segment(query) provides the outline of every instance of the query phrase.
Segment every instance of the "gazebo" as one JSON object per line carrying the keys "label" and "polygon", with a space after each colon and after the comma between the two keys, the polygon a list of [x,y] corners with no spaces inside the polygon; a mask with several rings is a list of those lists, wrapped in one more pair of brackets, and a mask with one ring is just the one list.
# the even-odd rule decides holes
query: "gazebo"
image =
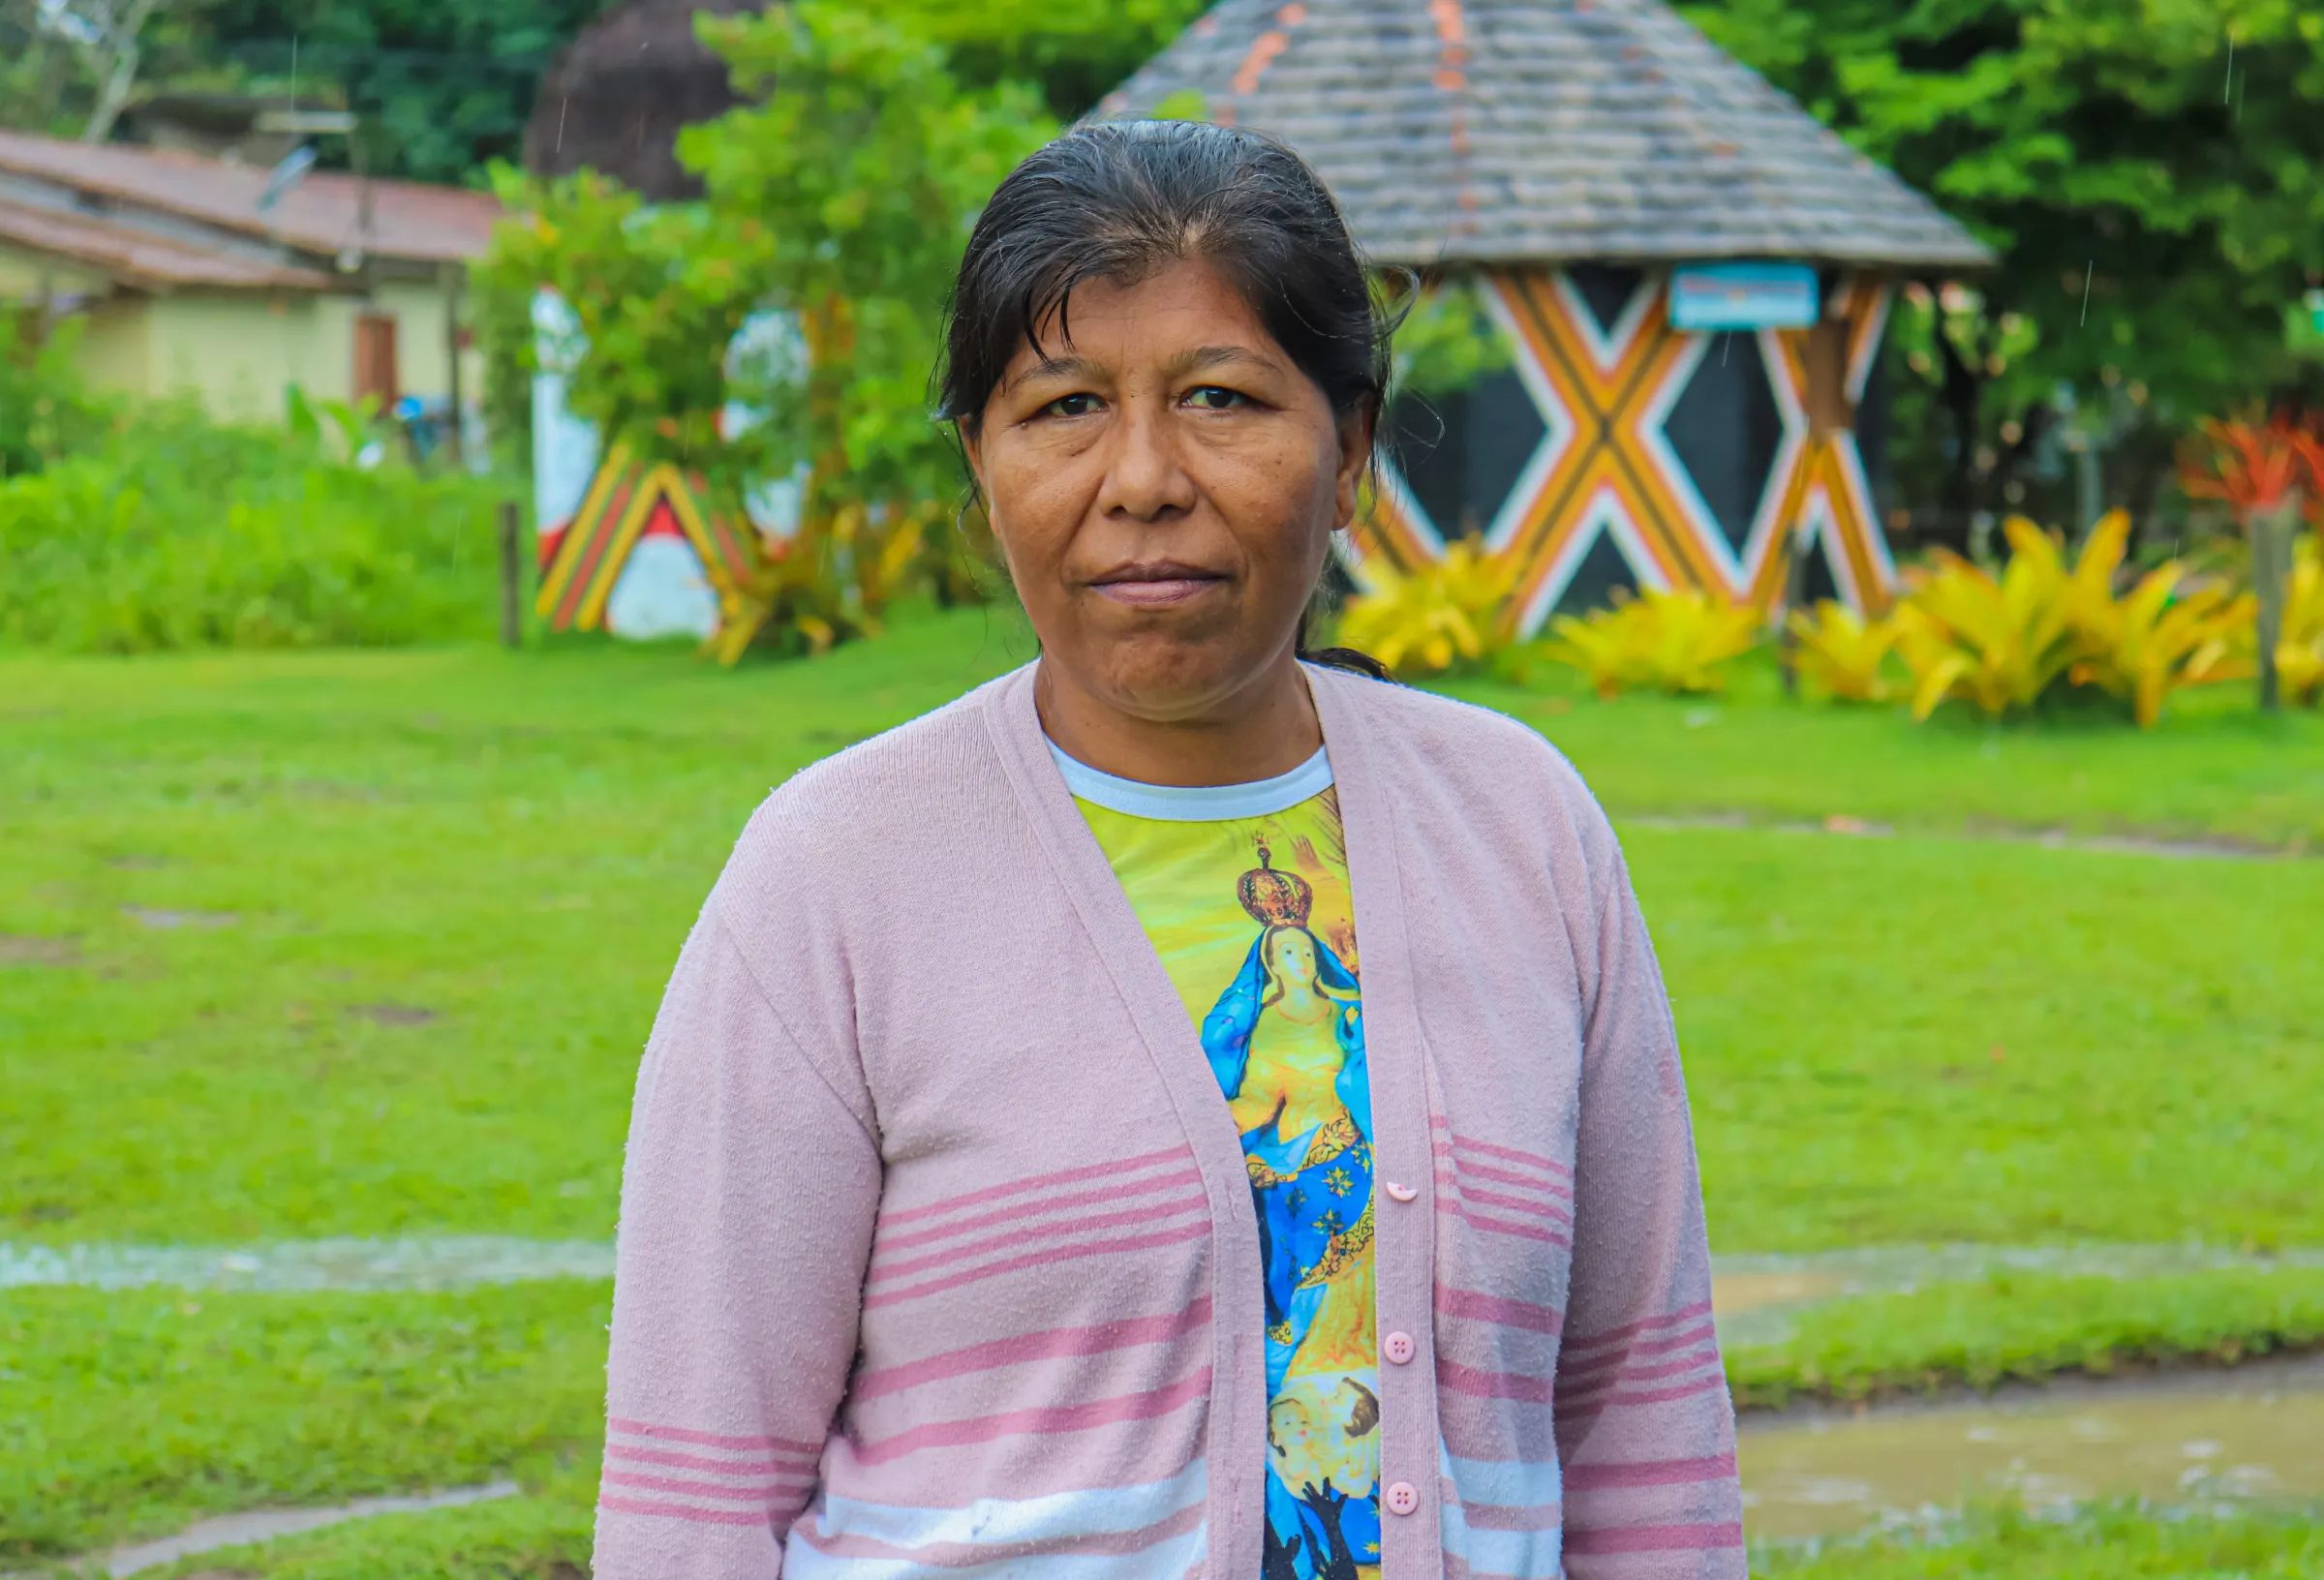
{"label": "gazebo", "polygon": [[1772,610],[1787,600],[1796,552],[1805,592],[1878,610],[1895,577],[1864,460],[1881,441],[1878,356],[1897,278],[1982,266],[1992,255],[1961,227],[1655,0],[1223,0],[1102,104],[1100,117],[1180,116],[1247,127],[1280,137],[1307,158],[1339,198],[1358,242],[1376,263],[1415,268],[1430,281],[1471,276],[1507,341],[1509,366],[1428,405],[1408,398],[1389,416],[1393,450],[1358,551],[1408,569],[1475,535],[1515,571],[1512,623],[1530,632],[1555,612],[1599,604],[1619,588],[1697,587]]}

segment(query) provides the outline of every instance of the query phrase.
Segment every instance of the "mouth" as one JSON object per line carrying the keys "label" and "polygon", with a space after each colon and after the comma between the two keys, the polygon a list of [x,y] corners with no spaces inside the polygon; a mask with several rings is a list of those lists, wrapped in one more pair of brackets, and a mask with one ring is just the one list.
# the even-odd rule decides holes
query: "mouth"
{"label": "mouth", "polygon": [[1089,585],[1097,593],[1131,607],[1146,609],[1165,608],[1186,603],[1228,582],[1227,575],[1179,562],[1164,561],[1120,566],[1093,579]]}

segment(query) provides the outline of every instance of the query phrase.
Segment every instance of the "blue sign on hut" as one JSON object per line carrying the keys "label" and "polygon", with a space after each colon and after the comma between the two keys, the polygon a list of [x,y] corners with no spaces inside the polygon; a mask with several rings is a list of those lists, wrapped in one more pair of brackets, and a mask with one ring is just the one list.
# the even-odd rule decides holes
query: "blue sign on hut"
{"label": "blue sign on hut", "polygon": [[1880,446],[1879,354],[1896,278],[1990,263],[1991,254],[1957,224],[1654,0],[1224,0],[1102,104],[1099,116],[1202,118],[1280,136],[1310,162],[1339,198],[1357,240],[1375,262],[1474,283],[1507,343],[1507,366],[1452,394],[1402,401],[1389,418],[1394,449],[1359,550],[1408,569],[1470,535],[1513,564],[1514,627],[1531,632],[1554,612],[1597,605],[1617,589],[1697,587],[1769,609],[1784,602],[1796,552],[1807,591],[1873,610],[1887,602],[1895,577],[1864,460]]}

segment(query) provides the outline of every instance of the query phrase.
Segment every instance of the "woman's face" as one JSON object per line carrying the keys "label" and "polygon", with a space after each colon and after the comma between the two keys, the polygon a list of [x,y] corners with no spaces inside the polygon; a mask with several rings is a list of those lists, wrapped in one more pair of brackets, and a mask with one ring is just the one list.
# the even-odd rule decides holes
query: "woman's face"
{"label": "woman's face", "polygon": [[1070,345],[1047,324],[1041,348],[1023,347],[966,442],[999,542],[1045,655],[1084,691],[1130,715],[1157,722],[1193,721],[1221,709],[1285,660],[1333,532],[1352,522],[1369,444],[1368,419],[1337,419],[1319,388],[1294,364],[1238,294],[1205,262],[1179,262],[1129,288],[1099,280],[1079,287],[1069,302]]}

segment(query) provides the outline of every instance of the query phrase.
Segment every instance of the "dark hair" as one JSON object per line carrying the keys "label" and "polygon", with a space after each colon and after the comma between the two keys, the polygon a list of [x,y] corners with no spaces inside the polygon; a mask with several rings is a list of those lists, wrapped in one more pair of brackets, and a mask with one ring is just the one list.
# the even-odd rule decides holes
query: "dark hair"
{"label": "dark hair", "polygon": [[[1067,133],[1032,155],[1005,179],[978,219],[959,270],[950,306],[938,414],[972,433],[1012,360],[1053,317],[1062,337],[1070,341],[1069,301],[1074,289],[1095,278],[1132,285],[1177,260],[1199,258],[1220,272],[1338,415],[1377,420],[1388,384],[1392,319],[1381,309],[1337,205],[1321,180],[1290,147],[1249,132],[1180,120],[1098,123]],[[1385,666],[1349,649],[1306,650],[1301,617],[1300,657],[1386,679]]]}

